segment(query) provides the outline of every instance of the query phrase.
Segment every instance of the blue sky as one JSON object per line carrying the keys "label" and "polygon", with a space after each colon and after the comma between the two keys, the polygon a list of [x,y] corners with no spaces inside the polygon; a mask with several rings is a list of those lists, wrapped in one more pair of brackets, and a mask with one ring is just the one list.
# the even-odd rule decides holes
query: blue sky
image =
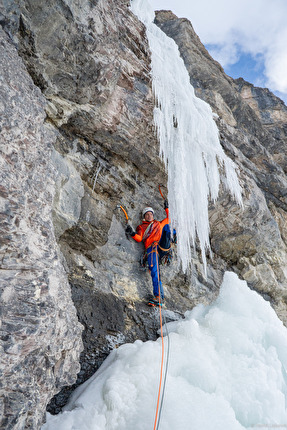
{"label": "blue sky", "polygon": [[223,67],[226,73],[234,78],[242,77],[256,86],[267,87],[287,103],[287,0],[240,0],[232,0],[179,0],[149,0],[155,10],[160,9],[172,10],[179,17],[184,17],[190,20],[196,32],[210,53]]}

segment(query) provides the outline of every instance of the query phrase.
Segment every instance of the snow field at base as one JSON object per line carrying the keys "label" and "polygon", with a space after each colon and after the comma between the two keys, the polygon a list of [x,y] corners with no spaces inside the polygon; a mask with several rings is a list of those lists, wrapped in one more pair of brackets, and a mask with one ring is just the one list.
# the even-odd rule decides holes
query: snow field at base
{"label": "snow field at base", "polygon": [[[221,179],[224,186],[241,205],[241,188],[237,177],[235,164],[225,154],[220,144],[218,130],[210,107],[207,103],[196,97],[183,61],[180,56],[178,48],[174,40],[170,38],[153,23],[154,13],[147,0],[132,0],[131,9],[145,25],[151,53],[151,67],[153,91],[157,102],[154,111],[154,118],[160,143],[160,152],[167,168],[168,176],[168,194],[172,227],[176,227],[178,240],[178,255],[184,271],[188,268],[191,259],[190,246],[194,244],[197,236],[200,243],[203,261],[206,269],[206,260],[205,253],[208,248],[210,252],[209,238],[208,199],[217,200]],[[220,179],[219,167],[223,175]]]}
{"label": "snow field at base", "polygon": [[[185,319],[168,324],[170,343],[170,353],[166,387],[159,429],[166,430],[232,430],[262,428],[285,428],[287,424],[286,398],[287,390],[287,331],[268,302],[255,292],[249,289],[245,281],[240,281],[234,273],[227,271],[217,300],[209,306],[200,305],[185,314]],[[63,413],[54,417],[48,414],[48,420],[41,430],[149,430],[153,428],[155,414],[161,358],[161,340],[144,342],[137,341],[133,344],[126,344],[115,350],[111,354],[94,376],[76,390]],[[165,345],[168,337],[164,337]]]}

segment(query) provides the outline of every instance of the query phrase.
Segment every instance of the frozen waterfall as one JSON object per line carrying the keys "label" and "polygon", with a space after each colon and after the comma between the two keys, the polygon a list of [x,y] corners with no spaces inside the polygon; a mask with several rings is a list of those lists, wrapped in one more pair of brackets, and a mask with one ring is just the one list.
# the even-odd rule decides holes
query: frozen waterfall
{"label": "frozen waterfall", "polygon": [[183,61],[180,56],[176,43],[163,32],[153,23],[154,13],[147,0],[133,0],[131,6],[132,10],[145,25],[151,53],[151,63],[153,90],[156,98],[156,106],[154,110],[154,118],[160,142],[160,152],[166,165],[168,174],[168,195],[170,207],[171,223],[176,227],[178,239],[178,255],[184,271],[188,268],[191,257],[190,248],[197,236],[201,247],[203,262],[206,267],[205,252],[209,247],[208,199],[216,200],[219,192],[220,181],[219,166],[221,166],[224,173],[222,182],[226,188],[242,206],[241,189],[237,176],[235,164],[225,154],[220,144],[218,130],[210,107],[207,103],[196,97]]}

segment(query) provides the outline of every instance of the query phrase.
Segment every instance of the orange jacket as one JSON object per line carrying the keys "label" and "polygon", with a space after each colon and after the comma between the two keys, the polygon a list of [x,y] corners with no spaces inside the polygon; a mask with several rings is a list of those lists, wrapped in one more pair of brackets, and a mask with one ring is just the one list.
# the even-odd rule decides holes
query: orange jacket
{"label": "orange jacket", "polygon": [[166,209],[165,209],[167,217],[161,221],[154,220],[150,222],[146,221],[142,221],[144,222],[136,228],[136,233],[133,237],[133,238],[136,242],[140,242],[143,241],[146,249],[155,242],[159,242],[160,239],[162,234],[162,230],[165,225],[169,223],[169,212],[168,208]]}

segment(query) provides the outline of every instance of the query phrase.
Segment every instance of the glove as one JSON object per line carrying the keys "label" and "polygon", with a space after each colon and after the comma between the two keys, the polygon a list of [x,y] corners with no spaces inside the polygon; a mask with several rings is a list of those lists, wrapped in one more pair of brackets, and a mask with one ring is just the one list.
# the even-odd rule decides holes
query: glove
{"label": "glove", "polygon": [[134,236],[136,234],[130,225],[128,224],[125,230],[126,233],[132,236]]}
{"label": "glove", "polygon": [[168,201],[166,198],[164,201],[164,209],[165,209],[169,208]]}

